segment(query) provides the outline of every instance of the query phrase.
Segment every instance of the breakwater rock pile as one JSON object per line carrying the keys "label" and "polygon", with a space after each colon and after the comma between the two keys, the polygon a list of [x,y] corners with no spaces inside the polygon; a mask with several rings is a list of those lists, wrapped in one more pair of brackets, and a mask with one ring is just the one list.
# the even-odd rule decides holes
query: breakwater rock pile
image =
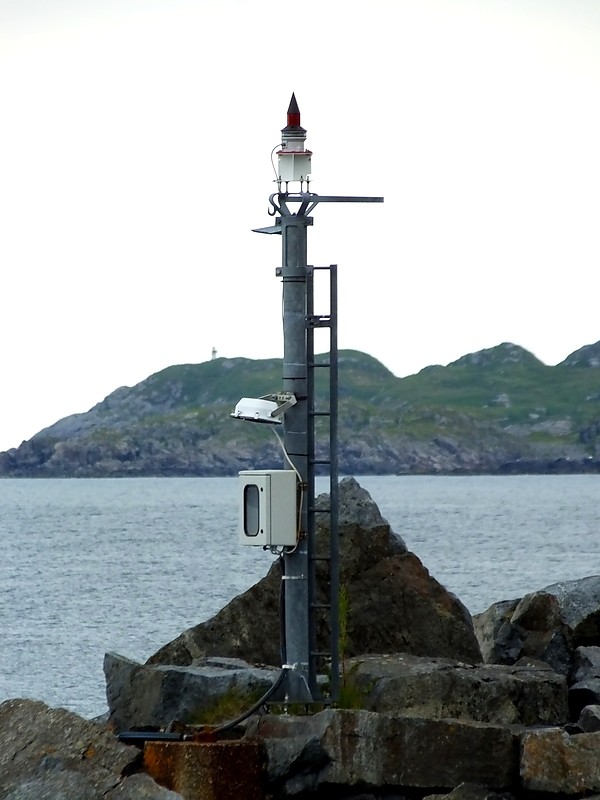
{"label": "breakwater rock pile", "polygon": [[[0,705],[0,797],[4,800],[80,800],[145,798],[152,800],[323,798],[374,800],[521,800],[600,797],[600,575],[550,586],[519,599],[499,602],[473,619],[461,602],[436,581],[388,525],[367,493],[351,478],[340,483],[341,580],[349,599],[340,706],[308,710],[274,704],[236,722],[278,679],[278,599],[280,578],[276,563],[265,578],[210,619],[184,632],[142,664],[110,652],[104,656],[109,718],[91,722],[34,701],[12,700]],[[147,742],[144,748],[122,743],[115,734],[130,729],[169,733],[180,740]],[[321,544],[328,537],[324,519],[319,532]],[[232,719],[236,724],[220,731],[218,727]]]}
{"label": "breakwater rock pile", "polygon": [[86,720],[67,710],[50,708],[41,702],[30,700],[8,700],[0,705],[0,797],[4,800],[181,800],[180,796],[159,785],[146,773],[140,770],[141,758],[138,749],[121,744],[110,730],[102,723]]}

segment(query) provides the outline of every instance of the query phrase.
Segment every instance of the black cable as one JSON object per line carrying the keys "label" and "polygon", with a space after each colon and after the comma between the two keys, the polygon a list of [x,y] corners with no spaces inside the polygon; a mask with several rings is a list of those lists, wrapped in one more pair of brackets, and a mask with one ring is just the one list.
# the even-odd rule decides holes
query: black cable
{"label": "black cable", "polygon": [[[195,739],[193,733],[173,732],[125,731],[118,734],[118,739],[125,743],[133,744],[137,742],[154,741],[186,741]],[[276,681],[259,700],[256,701],[250,708],[234,719],[215,727],[213,733],[220,733],[231,729],[247,719],[258,711],[280,687],[288,671],[288,667],[283,667]]]}
{"label": "black cable", "polygon": [[[194,739],[194,733],[173,732],[126,731],[118,734],[118,739],[125,743],[133,744],[139,741],[143,742],[148,741],[188,741]],[[229,730],[244,721],[258,711],[280,687],[288,670],[287,667],[281,669],[279,676],[275,682],[262,697],[253,704],[250,708],[234,719],[215,727],[212,732],[217,734]]]}
{"label": "black cable", "polygon": [[[268,700],[280,686],[287,671],[287,667],[283,667],[276,681],[273,685],[252,707],[236,718],[221,725],[215,728],[215,732],[219,733],[230,729],[239,724],[258,711]],[[287,652],[285,628],[285,588],[284,584],[285,564],[284,558],[280,554],[279,561],[281,576],[280,584],[279,607],[280,647],[280,656],[282,665],[286,665]]]}
{"label": "black cable", "polygon": [[282,669],[276,681],[262,697],[249,709],[238,717],[219,726],[214,729],[215,734],[226,731],[236,726],[257,712],[268,700],[280,686],[288,670],[287,667]]}
{"label": "black cable", "polygon": [[[231,729],[247,719],[259,710],[280,687],[289,668],[285,666],[281,670],[277,679],[267,692],[246,711],[234,719],[214,728],[214,733],[220,733]],[[120,741],[133,744],[139,741],[185,741],[193,739],[193,734],[185,733],[126,731],[117,735]],[[281,661],[282,665],[286,664],[287,651],[285,621],[285,587],[284,583],[285,567],[285,560],[281,554],[279,560],[281,574],[279,602],[280,652]]]}

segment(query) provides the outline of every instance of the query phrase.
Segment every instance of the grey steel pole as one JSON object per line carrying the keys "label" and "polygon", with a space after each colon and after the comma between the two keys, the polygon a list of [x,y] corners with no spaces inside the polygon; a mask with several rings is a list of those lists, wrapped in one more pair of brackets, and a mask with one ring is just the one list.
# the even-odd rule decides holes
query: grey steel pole
{"label": "grey steel pole", "polygon": [[282,236],[283,321],[284,346],[283,369],[283,390],[294,394],[298,402],[285,413],[284,441],[287,453],[300,477],[300,492],[304,500],[300,509],[300,540],[294,552],[284,554],[286,662],[292,670],[293,680],[289,682],[288,693],[290,700],[310,702],[312,698],[308,682],[310,653],[309,630],[309,574],[307,534],[308,528],[308,505],[306,501],[308,474],[308,426],[306,309],[307,303],[307,227],[313,221],[306,216],[284,213],[281,218]]}
{"label": "grey steel pole", "polygon": [[[309,413],[315,397],[309,398],[308,370],[315,367],[308,360],[308,298],[307,229],[313,222],[310,212],[320,203],[383,203],[382,197],[319,196],[309,191],[311,152],[303,148],[307,132],[300,126],[300,112],[293,94],[287,114],[287,125],[283,130],[277,177],[278,192],[271,195],[272,216],[279,214],[274,225],[254,230],[261,233],[282,235],[282,267],[276,271],[283,281],[283,330],[284,336],[283,391],[294,395],[296,402],[284,412],[284,443],[286,454],[299,476],[299,535],[297,547],[290,551],[284,551],[285,651],[286,683],[284,688],[288,701],[309,703],[314,700],[310,685],[316,686],[316,676],[310,677],[311,663],[311,649],[310,616],[314,590],[309,561],[314,542],[308,540],[310,533],[309,516],[315,509],[309,509],[309,500],[314,500],[314,463],[309,466]],[[332,668],[337,671],[338,662],[337,577],[338,563],[337,546],[337,511],[338,491],[337,484],[331,487],[331,532],[332,542],[330,575],[333,581],[331,602],[332,626]],[[337,477],[337,363],[331,366],[330,388],[336,407],[330,427],[331,467]],[[331,314],[337,326],[337,301],[332,293]],[[332,330],[331,349],[337,360],[337,334]],[[288,185],[300,182],[300,193],[288,192]],[[333,695],[337,694],[337,675],[332,684]],[[297,211],[293,214],[289,204],[297,204]]]}

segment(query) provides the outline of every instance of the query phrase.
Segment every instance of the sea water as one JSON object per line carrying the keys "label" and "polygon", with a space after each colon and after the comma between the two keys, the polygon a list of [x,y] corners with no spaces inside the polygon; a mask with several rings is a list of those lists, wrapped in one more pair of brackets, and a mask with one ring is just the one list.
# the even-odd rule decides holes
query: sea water
{"label": "sea water", "polygon": [[[0,480],[0,698],[29,697],[91,717],[107,710],[102,665],[104,653],[111,650],[140,662],[186,629],[208,618],[265,574],[274,558],[260,549],[237,545],[237,480],[233,478],[147,478],[143,479]],[[600,573],[600,475],[578,476],[452,477],[366,477],[357,479],[369,491],[385,517],[435,577],[477,614],[496,601],[518,597],[554,582]]]}

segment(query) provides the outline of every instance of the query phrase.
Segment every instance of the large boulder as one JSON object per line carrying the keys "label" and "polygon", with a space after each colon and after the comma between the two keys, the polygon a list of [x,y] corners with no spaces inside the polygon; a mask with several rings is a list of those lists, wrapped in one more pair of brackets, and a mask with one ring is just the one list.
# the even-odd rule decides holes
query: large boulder
{"label": "large boulder", "polygon": [[600,791],[600,733],[583,733],[573,736],[561,729],[530,730],[522,736],[520,772],[523,787],[527,790],[540,793],[540,797],[546,797],[550,794],[571,795]]}
{"label": "large boulder", "polygon": [[356,790],[385,787],[387,792],[406,789],[453,788],[467,781],[498,789],[515,786],[518,775],[518,735],[508,727],[456,720],[430,720],[370,712],[330,709],[309,717],[298,717],[266,715],[249,726],[247,735],[264,738],[268,761],[267,773],[271,790],[279,797],[299,795],[318,789],[331,791],[331,797],[339,787]]}
{"label": "large boulder", "polygon": [[345,666],[345,677],[359,693],[362,706],[368,710],[431,719],[449,718],[507,725],[562,725],[568,720],[567,689],[566,680],[547,667],[487,665],[469,665],[447,659],[431,659],[402,654],[383,656],[363,656],[350,660]]}
{"label": "large boulder", "polygon": [[597,707],[600,702],[600,647],[596,646],[585,647],[581,646],[575,650],[572,668],[569,677],[570,684],[569,693],[569,703],[572,719],[577,719],[587,705]]}
{"label": "large boulder", "polygon": [[[417,557],[408,551],[402,539],[393,532],[368,493],[351,477],[340,482],[340,584],[344,593],[347,612],[344,655],[403,652],[426,656],[453,658],[468,662],[479,662],[481,657],[470,614],[464,605],[432,577]],[[279,562],[275,562],[265,577],[249,590],[234,599],[211,619],[185,631],[176,639],[163,647],[148,660],[149,664],[189,665],[196,659],[208,656],[238,657],[255,664],[280,664],[279,631],[279,601],[281,578]],[[327,551],[329,538],[328,514],[318,514],[317,554]],[[317,568],[317,602],[326,602],[329,586],[325,564],[319,561]],[[327,650],[327,626],[322,620],[317,623],[318,649]],[[324,508],[329,502],[327,496],[320,496],[317,507]]]}
{"label": "large boulder", "polygon": [[[448,718],[507,725],[562,725],[568,720],[566,680],[545,665],[532,666],[472,665],[448,659],[397,654],[360,656],[346,661],[343,666],[341,704],[377,712],[432,719]],[[108,652],[104,664],[110,713],[109,724],[117,731],[142,727],[168,728],[174,722],[192,726],[208,722],[215,724],[226,722],[249,708],[273,686],[280,674],[279,670],[253,667],[237,659],[207,658],[188,666],[144,665]]]}
{"label": "large boulder", "polygon": [[519,599],[494,604],[486,611],[474,617],[474,625],[485,663],[514,664],[521,658],[541,660],[563,675],[568,675],[572,668],[576,649],[581,646],[600,646],[600,576],[592,576],[581,579],[553,584]]}
{"label": "large boulder", "polygon": [[60,708],[51,708],[38,701],[28,700],[8,700],[0,705],[0,797],[6,800],[126,800],[137,798],[147,800],[183,800],[180,795],[166,790],[146,775],[134,774],[142,767],[138,748],[123,745],[103,725],[86,720],[71,712]]}
{"label": "large boulder", "polygon": [[165,728],[174,722],[193,725],[205,722],[223,722],[228,720],[217,718],[221,710],[224,715],[236,716],[238,705],[240,711],[249,707],[274,684],[279,674],[279,670],[258,669],[237,659],[213,658],[203,659],[188,667],[165,665],[144,665],[114,653],[106,653],[104,667],[110,726],[117,732],[136,727]]}

